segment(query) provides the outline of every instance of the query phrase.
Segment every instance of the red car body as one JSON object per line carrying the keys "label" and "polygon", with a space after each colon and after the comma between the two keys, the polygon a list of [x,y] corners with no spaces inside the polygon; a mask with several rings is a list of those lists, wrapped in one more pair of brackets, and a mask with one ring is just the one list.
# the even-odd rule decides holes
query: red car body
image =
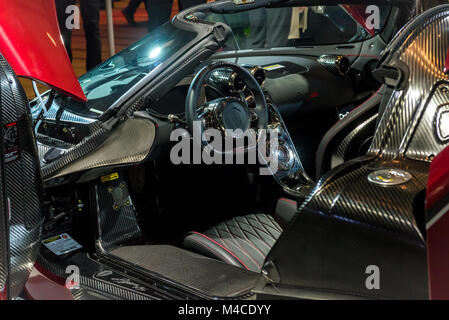
{"label": "red car body", "polygon": [[447,250],[447,245],[449,242],[449,180],[449,147],[440,152],[433,161],[430,168],[426,200],[426,208],[428,217],[433,216],[426,225],[427,231],[427,250],[429,275],[430,299],[449,299],[449,276],[448,272],[449,268],[449,256]]}
{"label": "red car body", "polygon": [[85,96],[72,67],[61,37],[58,25],[54,0],[13,0],[0,0],[0,44],[0,52],[10,64],[17,75],[41,82],[65,94],[78,100],[85,101]]}

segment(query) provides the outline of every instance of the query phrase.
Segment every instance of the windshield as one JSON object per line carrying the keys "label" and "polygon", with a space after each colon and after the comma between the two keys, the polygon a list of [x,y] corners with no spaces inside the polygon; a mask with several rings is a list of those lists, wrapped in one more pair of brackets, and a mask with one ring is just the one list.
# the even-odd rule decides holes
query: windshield
{"label": "windshield", "polygon": [[[318,6],[275,8],[261,8],[243,12],[220,14],[207,11],[198,13],[202,20],[213,22],[222,22],[231,27],[232,33],[223,49],[228,50],[234,50],[267,48],[287,46],[306,46],[327,44],[348,43],[369,39],[382,30],[388,18],[390,6],[342,5],[335,6]],[[61,107],[73,113],[91,118],[96,118],[100,116],[107,110],[121,97],[153,70],[194,39],[196,33],[177,28],[170,21],[160,27],[129,47],[80,77],[79,81],[88,101],[84,103],[60,96],[55,97],[54,107]]]}
{"label": "windshield", "polygon": [[366,40],[383,30],[390,11],[390,6],[348,5],[338,5],[336,6],[318,6],[275,8],[262,8],[249,11],[225,14],[208,13],[206,19],[212,22],[223,22],[230,26],[234,34],[228,41],[225,50],[231,50],[265,48],[292,46],[303,46],[348,43]]}
{"label": "windshield", "polygon": [[[163,25],[132,45],[98,66],[79,78],[81,86],[88,100],[86,103],[79,102],[71,100],[64,108],[78,114],[89,117],[97,117],[102,114],[117,100],[154,69],[195,38],[195,33],[176,28],[172,23],[168,22]],[[55,102],[62,102],[60,97]]]}

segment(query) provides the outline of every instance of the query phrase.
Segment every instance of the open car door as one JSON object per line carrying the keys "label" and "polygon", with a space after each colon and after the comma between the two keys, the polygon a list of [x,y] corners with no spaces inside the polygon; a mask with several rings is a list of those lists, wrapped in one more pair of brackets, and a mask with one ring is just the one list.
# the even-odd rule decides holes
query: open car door
{"label": "open car door", "polygon": [[1,139],[0,176],[0,288],[2,299],[10,299],[18,297],[22,292],[36,258],[41,242],[43,217],[42,202],[42,183],[40,173],[39,160],[31,123],[27,98],[21,85],[12,69],[3,56],[0,53],[0,112],[1,126],[0,135]]}
{"label": "open car door", "polygon": [[47,85],[76,100],[85,101],[86,98],[75,74],[63,43],[58,24],[54,0],[0,0],[0,52],[18,76],[29,78]]}
{"label": "open car door", "polygon": [[37,150],[31,123],[27,98],[17,76],[27,77],[48,85],[53,89],[73,98],[82,101],[86,99],[73,70],[61,38],[57,20],[54,0],[0,0],[0,74],[0,137],[1,141],[0,156],[0,299],[13,299],[20,296],[33,266],[41,244],[43,216],[42,203],[42,186]]}

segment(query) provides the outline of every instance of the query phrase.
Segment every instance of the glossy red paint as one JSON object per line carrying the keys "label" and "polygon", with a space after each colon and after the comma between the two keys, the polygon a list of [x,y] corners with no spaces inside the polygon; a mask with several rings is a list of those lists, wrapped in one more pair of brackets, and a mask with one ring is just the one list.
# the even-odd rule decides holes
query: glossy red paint
{"label": "glossy red paint", "polygon": [[449,147],[447,147],[436,156],[432,162],[430,168],[428,181],[428,185],[426,197],[426,208],[430,208],[436,204],[444,195],[449,194]]}
{"label": "glossy red paint", "polygon": [[433,219],[427,222],[427,250],[428,268],[430,299],[449,299],[449,209],[447,206],[449,202],[444,200],[449,194],[449,147],[438,154],[431,164],[430,168],[426,198],[426,209],[428,214],[432,214]]}
{"label": "glossy red paint", "polygon": [[319,95],[319,93],[315,91],[313,92],[311,92],[309,96],[310,99],[313,99],[318,97]]}
{"label": "glossy red paint", "polygon": [[371,36],[375,36],[376,32],[373,28],[368,27],[367,22],[366,14],[365,9],[366,11],[366,5],[341,5],[351,17],[365,29]]}
{"label": "glossy red paint", "polygon": [[448,248],[449,238],[449,213],[445,213],[427,232],[427,248],[428,270],[429,284],[430,298],[433,300],[445,300],[449,299],[449,252]]}
{"label": "glossy red paint", "polygon": [[449,73],[449,47],[446,55],[445,64],[443,71],[446,75],[447,74]]}
{"label": "glossy red paint", "polygon": [[78,100],[86,101],[86,98],[74,72],[62,40],[57,20],[55,4],[55,0],[0,0],[0,52],[5,58],[18,76],[34,79]]}
{"label": "glossy red paint", "polygon": [[53,281],[42,274],[35,268],[34,268],[31,273],[29,278],[25,286],[24,291],[28,299],[33,300],[73,300],[73,296],[70,292],[65,286]]}
{"label": "glossy red paint", "polygon": [[286,198],[281,198],[278,200],[286,202],[293,205],[297,206],[297,202]]}

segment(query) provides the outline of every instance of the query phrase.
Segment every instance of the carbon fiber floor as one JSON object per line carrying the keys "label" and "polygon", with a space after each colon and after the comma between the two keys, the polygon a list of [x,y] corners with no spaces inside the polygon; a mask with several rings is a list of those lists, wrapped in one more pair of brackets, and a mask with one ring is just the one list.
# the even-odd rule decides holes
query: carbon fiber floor
{"label": "carbon fiber floor", "polygon": [[254,286],[259,274],[226,264],[176,247],[164,245],[143,245],[139,246],[132,246],[120,247],[112,250],[108,253],[136,266],[158,274],[163,277],[171,280],[212,297],[227,297],[240,298],[247,295]]}

